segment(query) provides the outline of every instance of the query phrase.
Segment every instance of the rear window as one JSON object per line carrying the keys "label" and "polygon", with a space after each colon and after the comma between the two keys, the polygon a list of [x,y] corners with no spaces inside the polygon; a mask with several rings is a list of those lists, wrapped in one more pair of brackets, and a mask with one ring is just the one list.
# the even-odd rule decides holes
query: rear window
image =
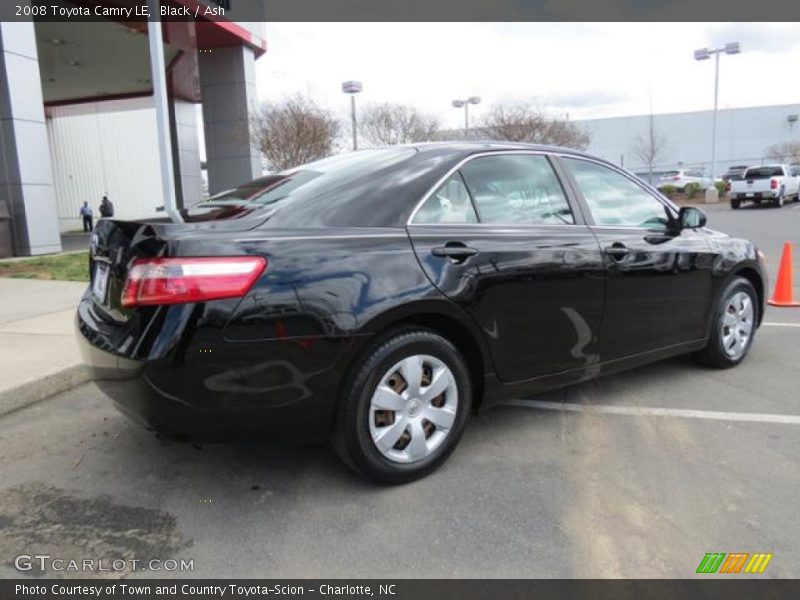
{"label": "rear window", "polygon": [[413,156],[416,152],[415,148],[403,147],[396,147],[353,152],[329,157],[286,170],[278,174],[262,178],[209,198],[208,202],[218,204],[246,202],[262,206],[267,206],[291,202],[301,197],[312,197],[322,192],[350,184],[372,173],[399,163]]}
{"label": "rear window", "polygon": [[763,166],[761,167],[756,167],[748,169],[744,177],[746,179],[765,179],[777,176],[782,176],[784,175],[782,167],[778,166]]}

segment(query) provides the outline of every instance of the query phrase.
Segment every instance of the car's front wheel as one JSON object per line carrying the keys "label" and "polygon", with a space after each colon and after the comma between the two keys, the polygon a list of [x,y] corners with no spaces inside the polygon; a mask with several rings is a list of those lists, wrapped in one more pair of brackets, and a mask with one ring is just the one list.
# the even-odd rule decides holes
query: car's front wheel
{"label": "car's front wheel", "polygon": [[383,338],[374,345],[348,379],[340,400],[333,440],[334,448],[346,464],[358,472],[380,482],[395,484],[409,482],[428,474],[444,462],[458,443],[468,417],[472,400],[472,386],[464,357],[448,340],[429,330],[413,329],[400,331]]}
{"label": "car's front wheel", "polygon": [[721,295],[714,312],[708,345],[698,353],[698,358],[706,364],[720,368],[727,368],[739,364],[746,356],[751,346],[756,329],[759,308],[758,297],[752,283],[743,277],[736,277],[730,282]]}

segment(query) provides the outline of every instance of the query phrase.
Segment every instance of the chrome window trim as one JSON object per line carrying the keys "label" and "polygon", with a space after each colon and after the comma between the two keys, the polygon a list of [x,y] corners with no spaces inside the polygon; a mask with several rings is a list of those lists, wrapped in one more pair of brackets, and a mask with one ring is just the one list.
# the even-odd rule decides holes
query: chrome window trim
{"label": "chrome window trim", "polygon": [[[506,155],[539,155],[547,157],[555,154],[551,151],[541,150],[500,150],[481,152],[467,156],[455,165],[428,190],[417,203],[414,209],[406,222],[406,226],[425,227],[457,226],[462,227],[498,227],[506,226],[553,227],[562,228],[566,226],[586,225],[575,222],[568,224],[549,224],[545,225],[531,224],[509,224],[487,223],[413,223],[413,220],[420,209],[436,190],[448,180],[451,176],[468,162],[475,159],[489,156]],[[551,168],[564,193],[564,197],[575,221],[577,220],[568,192],[564,189],[564,184],[551,163]]]}
{"label": "chrome window trim", "polygon": [[593,230],[624,230],[641,231],[659,233],[664,233],[672,231],[667,228],[663,229],[659,228],[642,227],[632,226],[621,226],[599,225],[589,225],[589,228]]}
{"label": "chrome window trim", "polygon": [[[566,233],[567,236],[584,237],[591,232],[587,225],[579,224],[573,228],[566,228],[562,225],[548,225],[547,228],[557,228],[559,232]],[[500,227],[491,230],[491,233],[506,235],[521,235],[529,233],[523,225],[515,229]],[[441,234],[432,232],[414,230],[414,236],[423,239],[437,239],[441,238]],[[474,233],[465,233],[465,236],[475,235],[479,235],[478,230],[473,230]],[[429,226],[420,224],[413,227],[427,227]],[[468,224],[472,229],[472,224]],[[465,240],[470,238],[464,237]]]}
{"label": "chrome window trim", "polygon": [[562,224],[509,223],[409,223],[406,227],[441,228],[460,228],[480,226],[489,228],[508,229],[552,228],[563,230],[564,226],[577,227],[590,227],[583,223]]}

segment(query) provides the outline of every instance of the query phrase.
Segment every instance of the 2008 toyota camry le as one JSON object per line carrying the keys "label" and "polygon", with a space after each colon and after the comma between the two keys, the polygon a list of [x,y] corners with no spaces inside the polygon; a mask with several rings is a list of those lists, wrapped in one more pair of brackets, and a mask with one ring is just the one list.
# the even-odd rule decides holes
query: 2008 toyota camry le
{"label": "2008 toyota camry le", "polygon": [[182,212],[182,220],[100,221],[90,249],[91,282],[77,309],[78,339],[99,387],[127,414],[170,436],[198,438],[277,434],[303,440],[330,440],[345,463],[362,474],[383,482],[402,483],[424,476],[443,463],[457,445],[470,414],[500,402],[689,352],[711,367],[733,367],[745,358],[763,314],[766,281],[762,256],[752,243],[708,229],[704,213],[693,207],[677,207],[655,190],[613,164],[573,150],[521,144],[472,142],[423,144],[361,151],[327,158],[250,182]]}

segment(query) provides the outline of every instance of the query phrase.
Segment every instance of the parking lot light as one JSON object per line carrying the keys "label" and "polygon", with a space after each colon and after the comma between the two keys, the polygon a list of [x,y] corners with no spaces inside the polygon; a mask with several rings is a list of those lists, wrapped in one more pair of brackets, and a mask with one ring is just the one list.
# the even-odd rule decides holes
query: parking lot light
{"label": "parking lot light", "polygon": [[363,84],[359,81],[352,81],[346,81],[342,83],[342,91],[346,94],[350,95],[351,103],[351,119],[352,125],[353,147],[354,151],[358,149],[357,138],[357,125],[356,108],[355,95],[362,92],[363,88]]}
{"label": "parking lot light", "polygon": [[737,54],[741,52],[740,45],[738,42],[726,43],[724,47],[724,52],[727,54]]}
{"label": "parking lot light", "polygon": [[457,99],[452,101],[452,106],[456,108],[464,108],[465,112],[465,137],[468,137],[469,125],[469,104],[475,105],[480,104],[481,100],[480,96],[471,96],[465,99]]}
{"label": "parking lot light", "polygon": [[719,72],[719,56],[723,53],[731,55],[741,53],[740,42],[730,42],[721,47],[712,49],[706,48],[702,48],[694,51],[694,58],[699,61],[709,59],[713,54],[715,58],[714,106],[713,113],[712,130],[711,153],[710,174],[712,181],[712,185],[706,190],[705,203],[714,203],[718,202],[719,193],[715,184],[716,156],[716,137],[718,102]]}

